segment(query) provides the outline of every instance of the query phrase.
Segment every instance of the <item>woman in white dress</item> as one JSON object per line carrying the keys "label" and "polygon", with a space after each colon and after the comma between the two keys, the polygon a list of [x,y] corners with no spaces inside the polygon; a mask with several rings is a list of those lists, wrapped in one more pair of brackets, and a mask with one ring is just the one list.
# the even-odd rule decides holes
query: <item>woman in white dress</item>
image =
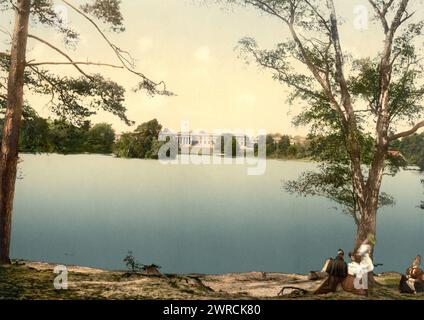
{"label": "woman in white dress", "polygon": [[372,260],[370,256],[372,249],[371,244],[370,246],[366,240],[359,248],[357,252],[360,257],[361,255],[361,259],[360,266],[363,272],[368,274],[374,270],[374,265]]}

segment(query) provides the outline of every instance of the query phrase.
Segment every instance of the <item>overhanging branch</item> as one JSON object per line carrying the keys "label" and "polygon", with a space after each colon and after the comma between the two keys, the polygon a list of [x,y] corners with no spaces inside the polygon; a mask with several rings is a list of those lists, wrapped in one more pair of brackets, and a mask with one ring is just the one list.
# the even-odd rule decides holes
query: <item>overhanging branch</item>
{"label": "overhanging branch", "polygon": [[[113,51],[118,59],[126,70],[142,79],[144,83],[148,83],[151,88],[155,93],[167,95],[172,95],[172,93],[167,90],[165,82],[155,82],[150,79],[142,73],[134,70],[133,62],[128,60],[128,56],[132,59],[128,53],[129,52],[124,51],[114,44],[109,39],[93,19],[92,19],[85,13],[73,4],[66,0],[62,0],[63,4],[64,3],[92,24],[97,31],[104,40]],[[155,88],[160,86],[164,87],[160,91]]]}
{"label": "overhanging branch", "polygon": [[86,77],[90,79],[92,78],[84,72],[73,60],[73,59],[64,52],[55,46],[44,40],[36,36],[29,34],[28,37],[36,40],[46,45],[56,51],[63,56],[82,74]]}
{"label": "overhanging branch", "polygon": [[387,34],[389,31],[390,30],[388,22],[386,17],[388,12],[388,11],[393,4],[395,0],[391,0],[384,4],[383,6],[384,7],[380,9],[375,0],[368,0],[371,5],[374,9],[381,22],[382,23],[385,34]]}
{"label": "overhanging branch", "polygon": [[424,120],[415,125],[414,127],[409,130],[395,134],[389,137],[389,140],[392,141],[405,137],[409,136],[417,132],[420,128],[424,127]]}
{"label": "overhanging branch", "polygon": [[124,67],[116,65],[103,63],[87,62],[38,62],[40,63],[34,62],[36,63],[28,63],[27,66],[33,66],[52,65],[82,65],[101,66],[115,68],[120,69],[124,69]]}
{"label": "overhanging branch", "polygon": [[246,2],[247,3],[258,8],[263,10],[263,11],[273,15],[278,18],[285,22],[285,23],[289,23],[289,20],[284,17],[280,14],[273,8],[267,3],[265,1],[257,0],[253,1],[247,0],[245,0]]}

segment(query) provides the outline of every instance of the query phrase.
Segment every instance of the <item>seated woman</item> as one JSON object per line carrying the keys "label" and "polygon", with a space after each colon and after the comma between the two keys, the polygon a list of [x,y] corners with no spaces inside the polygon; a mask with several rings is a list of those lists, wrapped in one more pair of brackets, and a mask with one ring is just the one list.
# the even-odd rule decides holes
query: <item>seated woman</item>
{"label": "seated woman", "polygon": [[360,266],[363,272],[368,273],[372,272],[374,269],[374,264],[370,256],[372,251],[372,247],[371,246],[368,242],[368,240],[366,240],[359,248],[357,253],[361,258],[360,262]]}
{"label": "seated woman", "polygon": [[356,255],[354,252],[350,252],[349,255],[351,261],[348,265],[348,275],[342,283],[342,286],[343,290],[354,294],[361,295],[366,295],[366,291],[359,289],[359,290],[355,288],[355,281],[357,277],[357,276],[361,271],[361,264],[360,266],[361,257],[360,255]]}
{"label": "seated woman", "polygon": [[401,293],[411,293],[415,294],[418,292],[424,292],[424,272],[421,268],[421,256],[417,255],[412,264],[406,271],[406,276],[402,276],[400,284],[400,289]]}
{"label": "seated woman", "polygon": [[422,280],[424,272],[423,271],[421,268],[421,261],[422,259],[420,255],[417,255],[412,264],[406,271],[406,276],[409,278],[415,279]]}

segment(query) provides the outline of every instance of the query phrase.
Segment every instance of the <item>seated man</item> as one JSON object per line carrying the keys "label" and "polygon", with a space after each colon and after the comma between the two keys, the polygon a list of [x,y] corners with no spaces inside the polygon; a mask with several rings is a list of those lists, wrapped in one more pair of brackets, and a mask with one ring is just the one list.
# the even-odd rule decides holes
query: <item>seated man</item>
{"label": "seated man", "polygon": [[424,292],[424,272],[421,268],[421,257],[419,254],[414,260],[411,267],[406,270],[406,276],[402,276],[400,283],[400,293],[410,293],[415,294],[418,292]]}
{"label": "seated man", "polygon": [[315,294],[326,294],[332,292],[336,292],[338,285],[344,281],[348,274],[348,267],[344,259],[344,251],[341,249],[339,249],[337,257],[329,263],[327,270],[329,275],[327,279],[323,283],[316,291]]}
{"label": "seated man", "polygon": [[408,277],[404,275],[402,275],[399,286],[400,293],[407,294],[414,294],[416,293],[414,280],[411,283],[410,279],[406,278]]}

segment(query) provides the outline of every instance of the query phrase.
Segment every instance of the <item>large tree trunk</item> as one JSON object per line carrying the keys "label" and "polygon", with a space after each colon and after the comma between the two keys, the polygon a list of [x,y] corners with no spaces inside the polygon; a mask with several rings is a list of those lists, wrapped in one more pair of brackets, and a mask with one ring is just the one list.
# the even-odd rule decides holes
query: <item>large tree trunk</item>
{"label": "large tree trunk", "polygon": [[17,168],[20,127],[23,107],[23,97],[24,75],[26,56],[26,51],[31,0],[17,0],[16,6],[15,23],[12,44],[9,76],[8,83],[8,99],[6,112],[4,122],[3,136],[1,148],[0,171],[0,265],[10,263],[10,259],[9,254],[10,250],[11,230],[12,214],[14,193]]}
{"label": "large tree trunk", "polygon": [[387,144],[383,141],[385,143],[377,143],[374,159],[369,172],[369,175],[365,190],[365,206],[361,210],[361,217],[358,228],[355,249],[358,249],[361,244],[367,239],[370,234],[376,237],[376,231],[377,213],[379,205],[379,198],[381,186],[387,154],[388,149]]}
{"label": "large tree trunk", "polygon": [[364,211],[366,212],[362,212],[361,217],[358,228],[355,246],[355,250],[356,250],[363,244],[365,240],[367,240],[369,235],[371,234],[376,237],[376,228],[377,212],[377,208],[371,208],[366,210]]}

